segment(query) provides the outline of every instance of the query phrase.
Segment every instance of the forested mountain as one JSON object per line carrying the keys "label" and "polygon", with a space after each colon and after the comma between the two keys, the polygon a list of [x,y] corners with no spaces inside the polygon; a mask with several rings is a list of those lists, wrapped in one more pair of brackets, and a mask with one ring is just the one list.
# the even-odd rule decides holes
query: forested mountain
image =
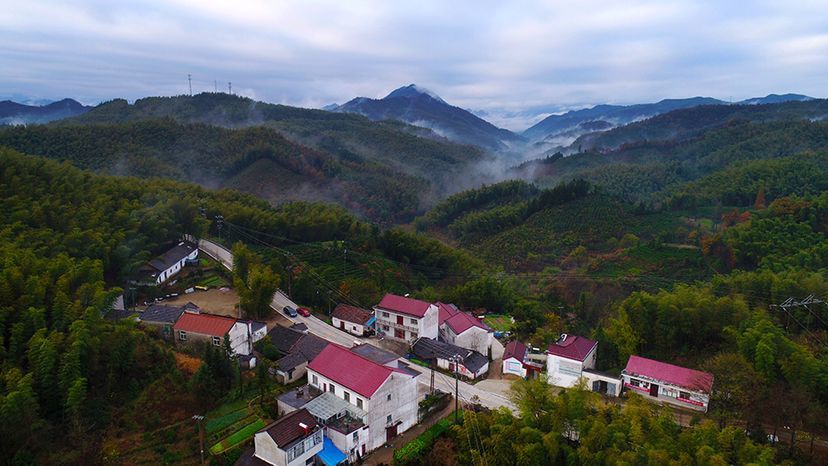
{"label": "forested mountain", "polygon": [[[627,105],[601,105],[579,110],[574,110],[561,114],[551,115],[524,131],[522,135],[532,141],[537,141],[550,146],[567,146],[579,136],[590,133],[604,131],[614,127],[622,126],[676,110],[706,105],[732,105],[728,102],[708,97],[694,97],[683,99],[666,99],[656,103]],[[814,100],[810,97],[798,94],[771,94],[764,97],[751,98],[734,104],[739,105],[747,105],[770,104]]]}
{"label": "forested mountain", "polygon": [[457,142],[476,145],[494,151],[505,149],[522,142],[522,138],[507,130],[499,128],[463,109],[448,104],[437,95],[413,84],[396,89],[382,99],[358,97],[342,105],[330,108],[337,112],[361,114],[375,121],[388,120],[397,120],[418,126],[428,128],[440,135]]}
{"label": "forested mountain", "polygon": [[446,194],[465,187],[454,178],[469,165],[485,157],[480,149],[426,137],[425,130],[397,122],[372,122],[364,117],[259,103],[227,94],[202,94],[192,97],[157,98],[141,99],[131,106],[125,101],[113,101],[97,107],[87,114],[51,125],[0,129],[0,143],[27,152],[69,161],[79,166],[116,174],[165,177],[196,182],[213,187],[236,187],[272,201],[303,200],[335,202],[371,219],[388,222],[404,221]]}
{"label": "forested mountain", "polygon": [[83,114],[93,107],[85,106],[72,99],[67,98],[62,100],[39,106],[21,104],[8,100],[0,102],[0,125],[21,125],[35,123],[44,123]]}

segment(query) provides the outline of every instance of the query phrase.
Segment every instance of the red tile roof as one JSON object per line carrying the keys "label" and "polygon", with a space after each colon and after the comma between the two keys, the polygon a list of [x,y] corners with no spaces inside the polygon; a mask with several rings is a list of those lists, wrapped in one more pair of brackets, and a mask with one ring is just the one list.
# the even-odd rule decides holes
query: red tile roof
{"label": "red tile roof", "polygon": [[[309,436],[318,429],[318,425],[315,419],[306,409],[303,408],[287,414],[264,428],[260,432],[265,432],[273,439],[277,446],[283,449],[295,441]],[[300,423],[306,425],[306,429],[299,425]]]}
{"label": "red tile roof", "polygon": [[713,379],[713,375],[709,373],[686,368],[634,355],[631,355],[624,371],[628,375],[639,375],[665,382],[681,387],[693,390],[697,390],[709,393],[712,387]]}
{"label": "red tile roof", "polygon": [[468,313],[460,312],[446,319],[445,323],[458,335],[472,327],[477,327],[490,332],[492,330],[481,321]]}
{"label": "red tile roof", "polygon": [[363,396],[370,398],[388,378],[395,371],[389,367],[382,365],[356,354],[341,346],[331,343],[308,364],[308,368],[337,383]]}
{"label": "red tile roof", "polygon": [[386,294],[377,306],[377,307],[391,311],[422,318],[426,313],[431,305],[430,303],[419,300],[391,294]]}
{"label": "red tile roof", "polygon": [[183,330],[189,332],[222,337],[228,333],[235,323],[235,319],[221,316],[184,312],[173,327],[175,331]]}
{"label": "red tile roof", "polygon": [[438,309],[438,324],[441,325],[449,318],[461,312],[454,304],[447,304],[440,302],[435,303]]}
{"label": "red tile roof", "polygon": [[332,316],[345,321],[360,324],[364,324],[369,321],[372,315],[370,311],[346,304],[338,304],[332,313]]}
{"label": "red tile roof", "polygon": [[572,335],[566,335],[563,340],[550,344],[547,353],[566,358],[583,362],[592,349],[597,345],[597,342],[583,337]]}
{"label": "red tile roof", "polygon": [[511,341],[506,345],[502,359],[504,361],[513,357],[519,361],[523,362],[524,358],[526,355],[526,345],[520,342],[516,341]]}

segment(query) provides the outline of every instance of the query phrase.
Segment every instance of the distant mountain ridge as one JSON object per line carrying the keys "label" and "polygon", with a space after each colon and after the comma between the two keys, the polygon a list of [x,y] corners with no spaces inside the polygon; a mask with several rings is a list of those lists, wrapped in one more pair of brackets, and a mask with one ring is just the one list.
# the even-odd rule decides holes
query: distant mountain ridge
{"label": "distant mountain ridge", "polygon": [[84,105],[73,99],[66,98],[59,101],[53,102],[46,105],[37,106],[18,103],[10,100],[0,101],[0,125],[10,125],[40,123],[45,123],[69,117],[80,115],[89,111],[92,107]]}
{"label": "distant mountain ridge", "polygon": [[521,137],[507,130],[498,127],[464,109],[448,104],[436,94],[415,84],[411,84],[394,90],[382,99],[374,99],[363,97],[357,97],[342,105],[325,107],[336,112],[361,114],[375,121],[392,119],[401,121],[414,125],[428,128],[450,140],[466,144],[471,144],[495,151],[506,149],[515,144],[523,142]]}
{"label": "distant mountain ridge", "polygon": [[[571,111],[558,115],[552,115],[525,130],[522,134],[525,138],[535,141],[545,141],[562,145],[566,145],[574,140],[573,135],[585,134],[589,131],[579,129],[584,123],[601,121],[609,124],[605,128],[621,126],[676,110],[695,107],[703,105],[729,105],[729,102],[713,98],[697,96],[683,99],[667,99],[654,103],[627,105],[612,105],[604,104],[585,109]],[[813,100],[813,98],[799,94],[770,94],[764,97],[753,98],[734,103],[732,105],[753,105]]]}

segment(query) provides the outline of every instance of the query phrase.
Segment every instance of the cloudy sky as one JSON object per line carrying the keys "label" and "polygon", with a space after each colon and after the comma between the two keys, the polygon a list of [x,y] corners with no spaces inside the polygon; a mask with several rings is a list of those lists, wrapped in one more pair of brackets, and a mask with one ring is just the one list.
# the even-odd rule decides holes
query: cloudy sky
{"label": "cloudy sky", "polygon": [[45,99],[70,96],[89,104],[117,97],[132,99],[150,95],[173,95],[187,92],[187,73],[192,74],[194,92],[226,89],[230,80],[235,92],[261,100],[304,106],[320,106],[358,96],[381,97],[400,85],[416,83],[430,89],[452,104],[488,112],[499,121],[510,112],[540,113],[600,103],[633,103],[699,95],[738,100],[770,93],[796,92],[821,97],[828,96],[828,3],[824,0],[750,1],[593,0],[532,2],[476,1],[408,2],[392,1],[164,0],[7,0],[0,15],[0,95]]}

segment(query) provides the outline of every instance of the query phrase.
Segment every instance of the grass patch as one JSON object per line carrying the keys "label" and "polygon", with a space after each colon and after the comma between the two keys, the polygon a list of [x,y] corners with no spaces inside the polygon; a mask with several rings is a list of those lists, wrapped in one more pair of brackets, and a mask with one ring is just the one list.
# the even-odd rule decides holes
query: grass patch
{"label": "grass patch", "polygon": [[207,434],[212,434],[221,430],[250,415],[246,409],[243,409],[238,411],[229,413],[225,415],[209,420],[204,427]]}
{"label": "grass patch", "polygon": [[512,327],[512,323],[510,317],[506,315],[498,314],[494,314],[492,315],[487,315],[483,318],[483,322],[488,326],[494,330],[503,332],[510,331]]}
{"label": "grass patch", "polygon": [[431,448],[435,440],[447,430],[453,423],[449,418],[444,418],[433,425],[421,434],[399,449],[394,452],[393,459],[395,465],[417,464],[424,453]]}
{"label": "grass patch", "polygon": [[254,433],[263,428],[265,425],[264,420],[259,419],[212,446],[209,451],[213,455],[219,454],[242,443],[251,437]]}

